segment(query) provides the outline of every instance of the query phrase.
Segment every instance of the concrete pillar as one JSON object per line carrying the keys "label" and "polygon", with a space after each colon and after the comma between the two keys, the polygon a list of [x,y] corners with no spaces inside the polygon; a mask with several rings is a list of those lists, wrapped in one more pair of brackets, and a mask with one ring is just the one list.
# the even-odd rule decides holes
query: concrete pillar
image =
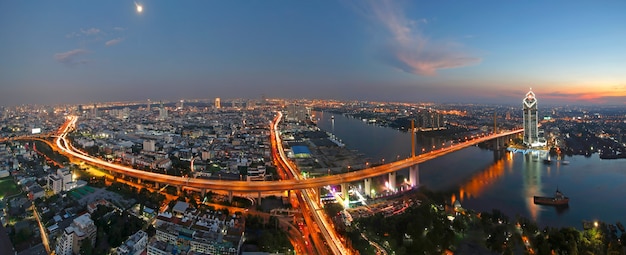
{"label": "concrete pillar", "polygon": [[372,179],[371,178],[368,178],[364,179],[364,195],[367,196],[371,197],[372,196],[371,191],[371,183]]}
{"label": "concrete pillar", "polygon": [[494,150],[493,152],[494,162],[498,162],[505,154],[504,155],[504,151],[500,150]]}
{"label": "concrete pillar", "polygon": [[177,195],[180,195],[182,190],[182,188],[179,184],[179,186],[176,186]]}
{"label": "concrete pillar", "polygon": [[414,120],[411,120],[411,130],[410,128],[411,136],[411,157],[415,157],[415,145],[416,147],[415,140],[415,133]]}
{"label": "concrete pillar", "polygon": [[206,195],[207,190],[205,189],[201,189],[201,196],[203,200]]}
{"label": "concrete pillar", "polygon": [[259,206],[261,205],[262,197],[261,196],[261,192],[258,192],[258,201],[257,202]]}
{"label": "concrete pillar", "polygon": [[341,190],[344,201],[344,207],[348,208],[347,207],[349,204],[349,200],[348,183],[342,183],[341,186]]}
{"label": "concrete pillar", "polygon": [[388,176],[389,177],[388,184],[389,182],[389,187],[391,190],[392,191],[396,191],[397,187],[396,186],[396,172],[390,172]]}
{"label": "concrete pillar", "polygon": [[233,192],[232,191],[228,191],[228,201],[232,203],[233,196]]}
{"label": "concrete pillar", "polygon": [[155,182],[155,189],[159,189],[159,185],[161,185],[157,182]]}
{"label": "concrete pillar", "polygon": [[414,165],[409,168],[409,182],[411,186],[411,187],[415,187],[419,186],[419,165]]}

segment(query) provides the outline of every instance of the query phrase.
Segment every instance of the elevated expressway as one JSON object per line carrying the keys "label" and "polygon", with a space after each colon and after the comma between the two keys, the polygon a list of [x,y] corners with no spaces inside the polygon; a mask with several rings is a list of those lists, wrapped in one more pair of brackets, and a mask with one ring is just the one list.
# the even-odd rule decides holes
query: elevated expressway
{"label": "elevated expressway", "polygon": [[333,254],[348,254],[349,252],[333,231],[330,223],[321,212],[319,205],[315,202],[316,188],[331,185],[337,185],[360,181],[387,174],[392,174],[400,170],[412,167],[429,160],[481,143],[496,139],[500,139],[523,132],[523,130],[506,131],[477,138],[419,155],[377,166],[351,172],[309,179],[303,179],[293,164],[286,158],[277,127],[282,117],[280,111],[271,127],[273,149],[277,150],[280,163],[283,167],[289,170],[293,179],[274,181],[257,182],[239,181],[227,181],[189,178],[149,172],[115,164],[96,158],[74,148],[67,138],[68,133],[73,130],[78,118],[71,115],[55,134],[47,137],[55,137],[54,143],[50,143],[43,135],[0,139],[0,142],[11,140],[38,140],[46,142],[59,152],[67,156],[73,161],[77,160],[121,174],[143,180],[182,187],[188,187],[201,190],[219,190],[242,193],[255,193],[276,191],[297,190],[302,191],[300,197],[306,205]]}
{"label": "elevated expressway", "polygon": [[[326,216],[318,201],[319,195],[315,189],[303,189],[301,190],[296,190],[296,194],[303,205],[304,218],[307,222],[307,226],[318,229],[320,233],[323,237],[327,246],[333,254],[351,254],[350,250],[343,243],[336,232],[334,227],[331,222]],[[278,125],[282,117],[282,113],[278,112],[276,119],[271,125],[272,149],[276,151],[275,155],[281,168],[290,171],[286,174],[293,177],[296,180],[302,180],[303,178],[295,165],[286,157],[278,129]],[[326,254],[326,250],[322,246],[321,242],[314,236],[316,248],[319,254]],[[316,224],[311,224],[313,220]]]}
{"label": "elevated expressway", "polygon": [[[458,143],[448,147],[389,163],[356,171],[308,179],[297,179],[259,182],[214,180],[189,178],[149,172],[115,164],[90,156],[72,147],[66,137],[79,118],[71,116],[63,127],[62,132],[56,137],[54,145],[58,151],[74,160],[78,159],[95,166],[101,167],[107,170],[147,181],[152,181],[157,183],[189,187],[199,189],[220,190],[244,193],[248,192],[252,193],[274,191],[298,190],[314,188],[330,185],[338,185],[362,180],[395,172],[468,147],[494,139],[510,136],[523,132],[522,129],[493,134]],[[18,140],[29,140],[26,136]],[[30,140],[40,140],[39,136]]]}

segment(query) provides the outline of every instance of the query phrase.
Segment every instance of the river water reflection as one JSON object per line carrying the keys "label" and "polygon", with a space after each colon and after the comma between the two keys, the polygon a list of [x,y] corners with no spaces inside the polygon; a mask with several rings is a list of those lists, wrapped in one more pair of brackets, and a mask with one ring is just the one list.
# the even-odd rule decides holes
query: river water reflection
{"label": "river water reflection", "polygon": [[[519,214],[535,220],[542,226],[573,226],[580,229],[582,220],[600,220],[611,223],[618,221],[626,222],[626,160],[601,160],[596,153],[590,157],[576,156],[566,158],[568,165],[556,160],[549,164],[544,164],[541,155],[514,153],[507,153],[501,157],[494,157],[494,152],[476,147],[471,147],[424,163],[419,166],[420,184],[436,191],[447,191],[455,194],[452,199],[459,199],[464,207],[478,211],[489,211],[494,208],[499,209],[512,218]],[[333,133],[345,143],[348,148],[357,150],[372,162],[379,162],[409,157],[410,153],[410,134],[392,129],[368,124],[360,120],[326,112],[314,112],[319,128]],[[533,200],[534,195],[553,196],[557,188],[570,198],[569,208],[557,210],[555,207],[534,205]],[[417,152],[441,145],[444,141],[438,139],[417,136]]]}

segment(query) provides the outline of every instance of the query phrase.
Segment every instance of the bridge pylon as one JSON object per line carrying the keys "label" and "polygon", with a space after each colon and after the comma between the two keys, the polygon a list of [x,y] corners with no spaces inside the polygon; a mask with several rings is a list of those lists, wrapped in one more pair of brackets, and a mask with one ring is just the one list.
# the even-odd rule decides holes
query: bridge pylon
{"label": "bridge pylon", "polygon": [[409,168],[409,180],[411,187],[415,187],[419,186],[419,165],[414,165]]}
{"label": "bridge pylon", "polygon": [[415,157],[415,146],[416,148],[415,139],[415,133],[414,120],[411,120],[411,130],[410,128],[411,136],[411,157]]}
{"label": "bridge pylon", "polygon": [[388,181],[390,191],[395,192],[397,188],[396,185],[396,172],[390,172],[388,175],[389,180]]}
{"label": "bridge pylon", "polygon": [[349,187],[348,183],[342,183],[341,186],[341,190],[344,201],[344,208],[348,208],[349,206],[349,193],[348,191]]}
{"label": "bridge pylon", "polygon": [[367,196],[372,197],[371,190],[371,186],[372,178],[365,178],[364,181],[364,194]]}

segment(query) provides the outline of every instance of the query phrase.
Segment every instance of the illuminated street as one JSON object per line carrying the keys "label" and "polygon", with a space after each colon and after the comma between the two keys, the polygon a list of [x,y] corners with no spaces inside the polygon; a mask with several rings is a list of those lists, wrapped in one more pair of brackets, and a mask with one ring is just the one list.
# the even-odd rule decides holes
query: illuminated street
{"label": "illuminated street", "polygon": [[431,152],[369,168],[351,172],[309,179],[298,179],[275,181],[271,185],[265,182],[228,181],[187,178],[137,170],[132,168],[111,163],[100,159],[85,155],[81,152],[72,147],[66,137],[72,126],[75,125],[78,119],[77,117],[69,117],[67,125],[65,125],[65,132],[57,137],[55,143],[57,149],[72,159],[78,159],[110,171],[120,173],[131,177],[178,186],[184,186],[201,189],[224,190],[236,192],[249,192],[280,191],[300,189],[307,189],[353,182],[382,175],[400,170],[468,147],[500,137],[504,137],[520,133],[524,130],[517,130],[499,133],[493,135],[483,136],[459,143]]}

